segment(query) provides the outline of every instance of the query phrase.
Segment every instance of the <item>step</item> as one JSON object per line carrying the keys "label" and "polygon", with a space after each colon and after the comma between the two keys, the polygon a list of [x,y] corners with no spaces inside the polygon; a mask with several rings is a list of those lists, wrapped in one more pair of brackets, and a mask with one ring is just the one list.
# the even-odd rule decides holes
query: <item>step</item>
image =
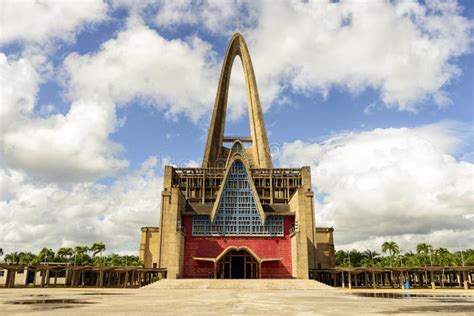
{"label": "step", "polygon": [[266,290],[286,290],[290,289],[299,290],[324,290],[333,289],[332,287],[314,280],[282,279],[260,279],[244,280],[230,279],[226,280],[218,279],[164,279],[140,288],[145,290],[154,289],[243,289]]}

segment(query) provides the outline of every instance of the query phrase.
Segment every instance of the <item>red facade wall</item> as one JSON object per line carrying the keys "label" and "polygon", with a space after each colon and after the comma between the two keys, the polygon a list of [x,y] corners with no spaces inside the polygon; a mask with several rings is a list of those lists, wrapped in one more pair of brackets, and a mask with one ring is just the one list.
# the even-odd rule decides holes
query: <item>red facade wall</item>
{"label": "red facade wall", "polygon": [[291,278],[292,265],[291,254],[291,245],[289,231],[294,222],[294,217],[284,217],[284,237],[224,237],[192,237],[192,216],[183,216],[182,221],[185,231],[184,260],[184,278],[207,278],[209,273],[214,276],[214,266],[213,262],[199,261],[193,259],[193,257],[216,257],[229,246],[245,246],[251,249],[255,254],[261,258],[282,258],[281,261],[262,262],[261,278]]}

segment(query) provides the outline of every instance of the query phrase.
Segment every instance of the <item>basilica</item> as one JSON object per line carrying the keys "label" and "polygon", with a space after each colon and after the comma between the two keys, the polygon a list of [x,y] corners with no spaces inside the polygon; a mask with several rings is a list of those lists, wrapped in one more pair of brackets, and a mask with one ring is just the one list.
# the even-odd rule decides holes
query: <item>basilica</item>
{"label": "basilica", "polygon": [[[314,198],[311,182],[311,171],[309,167],[293,168],[274,168],[258,93],[256,79],[247,45],[242,35],[236,32],[231,39],[226,52],[221,73],[201,168],[176,168],[172,166],[165,167],[158,227],[141,227],[140,258],[146,268],[166,268],[168,278],[289,278],[308,279],[312,270],[333,268],[335,264],[333,228],[316,228]],[[236,56],[240,57],[243,67],[247,90],[250,131],[250,135],[224,135],[229,84],[233,63]]]}

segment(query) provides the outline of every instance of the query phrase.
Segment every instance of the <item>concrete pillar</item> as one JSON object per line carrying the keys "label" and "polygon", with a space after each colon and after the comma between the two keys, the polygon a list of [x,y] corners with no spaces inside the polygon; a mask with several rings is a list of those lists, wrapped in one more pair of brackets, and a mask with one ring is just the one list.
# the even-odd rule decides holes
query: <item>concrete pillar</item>
{"label": "concrete pillar", "polygon": [[432,271],[430,271],[430,278],[431,284],[431,288],[434,289],[436,288],[435,283],[434,276],[434,272]]}
{"label": "concrete pillar", "polygon": [[344,272],[341,272],[341,278],[342,288],[345,288],[345,281]]}
{"label": "concrete pillar", "polygon": [[104,272],[105,271],[101,270],[99,272],[99,287],[103,287],[104,276]]}
{"label": "concrete pillar", "polygon": [[469,289],[469,286],[468,281],[466,277],[466,273],[467,272],[463,271],[463,281],[464,289],[467,289],[465,290]]}
{"label": "concrete pillar", "polygon": [[47,268],[46,273],[46,284],[49,288],[50,282],[50,272],[49,268]]}
{"label": "concrete pillar", "polygon": [[376,278],[375,273],[376,272],[372,271],[372,285],[375,290],[376,288],[376,283],[377,285],[376,281]]}
{"label": "concrete pillar", "polygon": [[129,279],[129,275],[128,271],[125,271],[124,288],[125,286],[126,288],[129,280],[127,279]]}
{"label": "concrete pillar", "polygon": [[41,285],[39,285],[43,288],[45,286],[46,270],[42,270],[41,273],[42,274],[41,279]]}
{"label": "concrete pillar", "polygon": [[11,282],[13,270],[7,269],[6,274],[7,272],[6,278],[5,287],[8,288],[12,287],[12,282]]}
{"label": "concrete pillar", "polygon": [[352,289],[352,276],[350,270],[348,273],[349,289]]}

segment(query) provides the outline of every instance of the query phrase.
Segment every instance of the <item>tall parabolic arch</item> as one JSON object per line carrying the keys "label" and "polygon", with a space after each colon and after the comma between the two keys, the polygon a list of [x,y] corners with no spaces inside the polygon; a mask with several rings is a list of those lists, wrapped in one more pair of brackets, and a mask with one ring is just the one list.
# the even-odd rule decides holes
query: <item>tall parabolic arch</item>
{"label": "tall parabolic arch", "polygon": [[225,150],[223,146],[227,106],[230,80],[234,59],[239,56],[242,63],[247,92],[248,100],[249,121],[251,134],[252,145],[249,150],[251,159],[251,165],[256,168],[272,168],[272,162],[269,149],[267,136],[260,101],[255,74],[247,45],[243,37],[239,32],[232,36],[225,55],[217,90],[212,117],[209,130],[202,166],[204,168],[218,165],[218,161],[225,161],[226,157]]}

